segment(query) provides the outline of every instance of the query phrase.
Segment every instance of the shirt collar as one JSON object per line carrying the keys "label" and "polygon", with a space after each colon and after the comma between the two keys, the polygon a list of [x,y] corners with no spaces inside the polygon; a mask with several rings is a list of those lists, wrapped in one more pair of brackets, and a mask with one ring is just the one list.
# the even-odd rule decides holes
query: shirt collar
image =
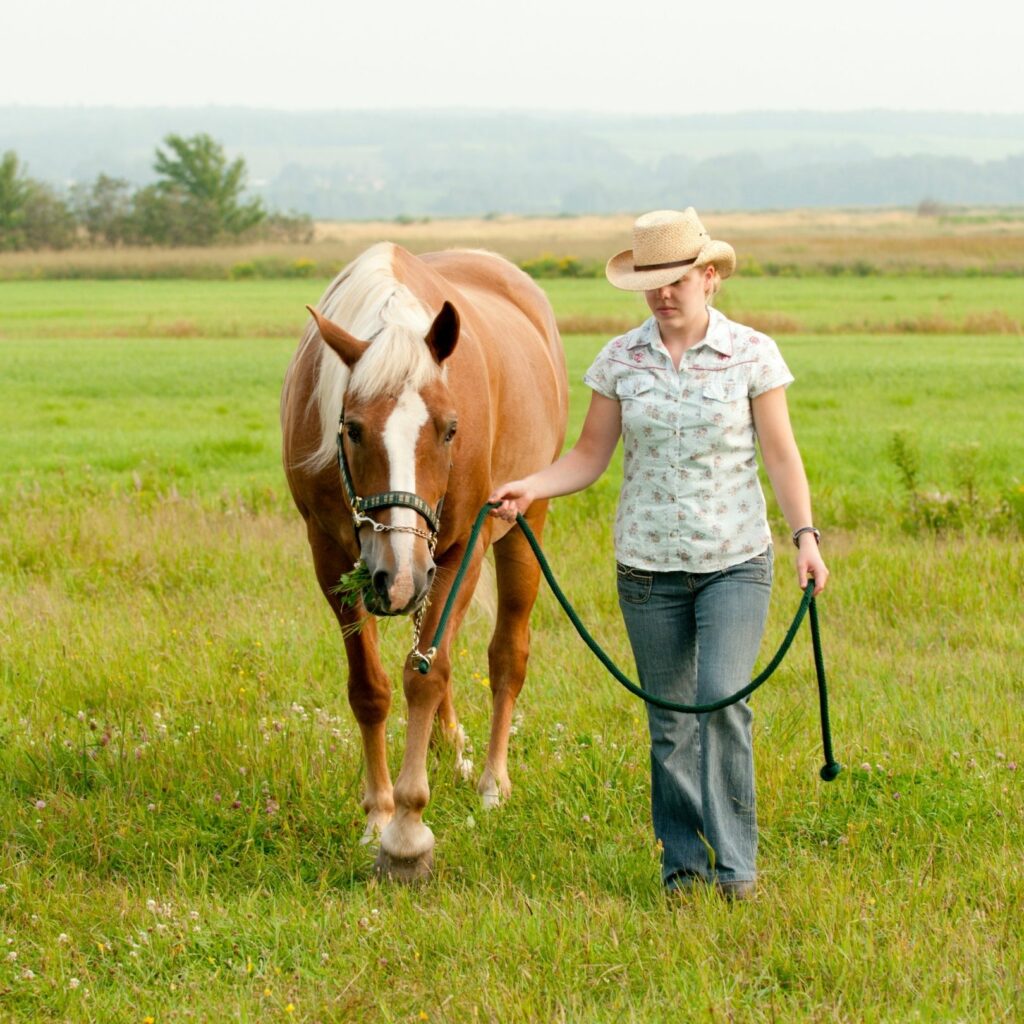
{"label": "shirt collar", "polygon": [[[716,351],[726,356],[731,356],[733,352],[732,335],[727,318],[719,311],[713,307],[708,307],[709,323],[705,337],[693,347],[692,351],[706,344]],[[642,345],[653,347],[655,341],[661,340],[656,318],[651,316],[638,328],[633,331],[627,345],[627,349],[633,349]]]}

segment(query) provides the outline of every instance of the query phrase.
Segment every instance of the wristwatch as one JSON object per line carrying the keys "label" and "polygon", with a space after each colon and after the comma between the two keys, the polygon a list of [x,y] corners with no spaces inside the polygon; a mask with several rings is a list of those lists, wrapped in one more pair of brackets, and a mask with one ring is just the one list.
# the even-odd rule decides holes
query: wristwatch
{"label": "wristwatch", "polygon": [[801,536],[806,533],[813,533],[816,542],[820,547],[821,539],[820,531],[813,526],[804,526],[794,531],[792,535],[793,545],[799,547],[799,540]]}

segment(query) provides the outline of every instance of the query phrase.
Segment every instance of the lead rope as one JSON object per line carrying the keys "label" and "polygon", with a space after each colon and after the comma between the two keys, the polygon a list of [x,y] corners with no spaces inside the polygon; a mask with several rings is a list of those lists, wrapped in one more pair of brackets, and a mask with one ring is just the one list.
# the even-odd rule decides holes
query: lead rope
{"label": "lead rope", "polygon": [[[825,782],[833,781],[841,771],[841,765],[834,759],[828,705],[827,687],[816,604],[813,596],[814,580],[808,583],[795,616],[778,650],[764,670],[746,685],[730,696],[708,704],[683,704],[662,699],[646,692],[624,674],[590,634],[561,589],[534,534],[522,515],[518,513],[516,519],[536,557],[546,581],[579,635],[615,679],[629,691],[651,705],[667,710],[689,714],[709,713],[731,705],[748,696],[761,685],[776,671],[789,649],[804,618],[808,611],[818,688],[822,741],[825,762],[819,773]],[[500,503],[487,503],[481,509],[476,518],[461,562],[439,620],[431,646],[425,654],[418,651],[420,622],[416,622],[416,639],[411,657],[418,660],[418,669],[423,674],[427,673],[443,637],[456,595],[462,583],[486,515]]]}

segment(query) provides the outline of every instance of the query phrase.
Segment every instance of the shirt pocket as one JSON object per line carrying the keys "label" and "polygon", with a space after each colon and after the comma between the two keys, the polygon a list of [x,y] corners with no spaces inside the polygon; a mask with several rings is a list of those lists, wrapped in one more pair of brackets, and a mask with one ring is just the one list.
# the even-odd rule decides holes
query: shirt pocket
{"label": "shirt pocket", "polygon": [[701,418],[707,421],[726,424],[744,423],[750,419],[749,398],[746,390],[742,382],[726,380],[714,380],[705,384],[701,390]]}
{"label": "shirt pocket", "polygon": [[615,383],[615,390],[617,398],[621,401],[639,398],[652,390],[654,382],[650,378],[644,377],[632,376],[618,379]]}

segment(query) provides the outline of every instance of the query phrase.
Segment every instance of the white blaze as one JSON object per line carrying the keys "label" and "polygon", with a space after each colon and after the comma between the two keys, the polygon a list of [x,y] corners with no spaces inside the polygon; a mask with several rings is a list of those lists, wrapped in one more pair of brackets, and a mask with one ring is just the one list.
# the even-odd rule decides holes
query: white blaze
{"label": "white blaze", "polygon": [[[408,388],[402,392],[384,427],[383,438],[390,469],[389,484],[390,490],[416,493],[416,451],[419,433],[429,417],[427,407],[418,391]],[[403,595],[408,601],[412,596],[412,556],[415,535],[396,532],[388,535],[395,558],[396,571],[392,589],[394,603],[406,603],[399,600]],[[419,514],[412,509],[396,506],[391,509],[392,524],[420,529],[424,525]]]}

